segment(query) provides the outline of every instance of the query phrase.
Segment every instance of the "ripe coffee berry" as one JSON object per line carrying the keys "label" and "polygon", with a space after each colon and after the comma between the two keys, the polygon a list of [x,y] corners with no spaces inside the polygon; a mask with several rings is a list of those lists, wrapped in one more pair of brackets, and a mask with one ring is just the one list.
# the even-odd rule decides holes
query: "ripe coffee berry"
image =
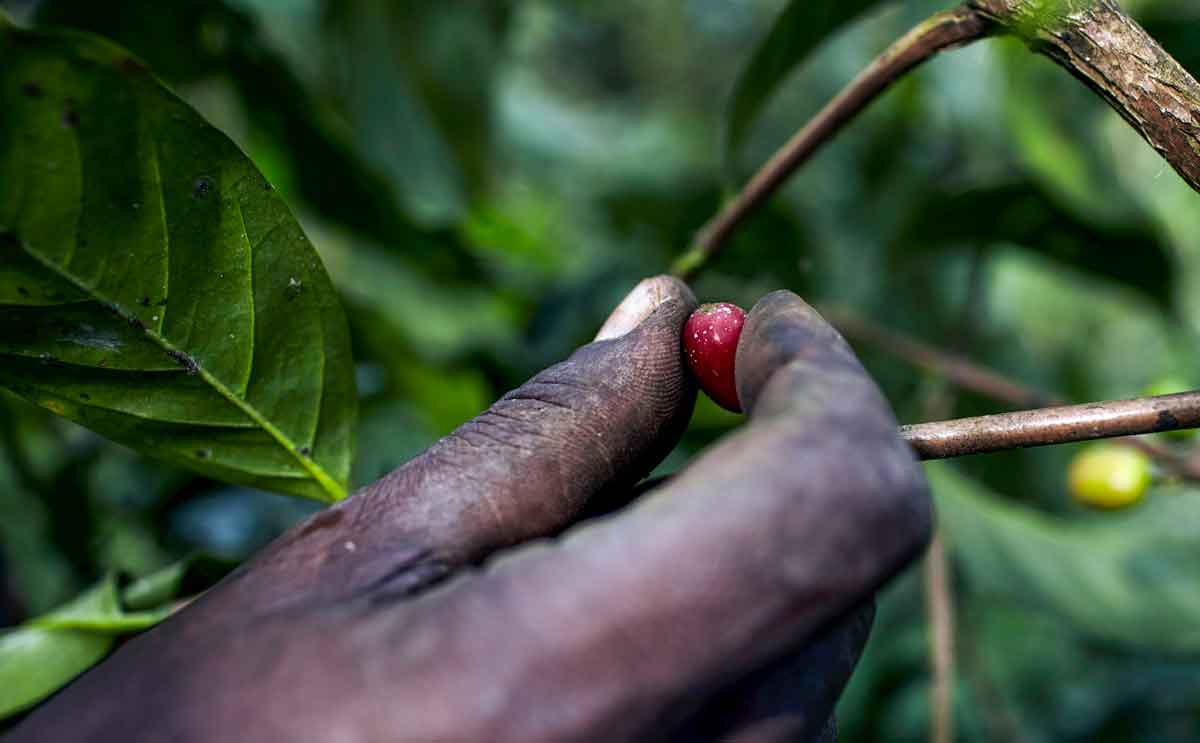
{"label": "ripe coffee berry", "polygon": [[735,359],[738,342],[745,320],[745,312],[738,306],[728,303],[704,304],[691,314],[684,326],[684,350],[690,367],[697,378],[701,387],[715,403],[736,413],[742,410],[737,394],[735,372]]}

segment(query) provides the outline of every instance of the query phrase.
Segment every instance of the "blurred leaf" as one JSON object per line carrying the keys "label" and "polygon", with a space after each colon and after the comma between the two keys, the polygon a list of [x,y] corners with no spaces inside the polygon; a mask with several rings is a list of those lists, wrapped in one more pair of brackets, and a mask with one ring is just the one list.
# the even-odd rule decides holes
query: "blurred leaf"
{"label": "blurred leaf", "polygon": [[1172,289],[1173,263],[1167,247],[1157,236],[1149,224],[1099,226],[1060,207],[1051,196],[1030,182],[1018,182],[955,192],[931,190],[900,229],[897,237],[889,246],[889,261],[894,267],[941,251],[973,245],[1010,244],[1033,251],[1076,268],[1140,290],[1160,306],[1169,305]]}
{"label": "blurred leaf", "polygon": [[837,30],[880,2],[880,0],[791,0],[775,21],[767,35],[759,44],[736,82],[727,115],[726,142],[726,158],[730,161],[747,134],[755,118],[788,73],[818,45]]}
{"label": "blurred leaf", "polygon": [[[1048,66],[1021,45],[998,47],[997,55],[1006,76],[1005,82],[1016,94],[1004,96],[997,102],[1003,116],[1005,135],[1021,167],[1056,203],[1102,230],[1136,222],[1143,216],[1137,200],[1132,198],[1117,176],[1117,170],[1125,166],[1124,157],[1114,159],[1113,154],[1123,151],[1104,140],[1098,127],[1087,126],[1085,122],[1107,118],[1112,113],[1089,89],[1061,76],[1061,71]],[[1045,91],[1036,96],[1033,91]]]}
{"label": "blurred leaf", "polygon": [[445,435],[481,412],[494,401],[492,391],[481,373],[472,369],[459,370],[440,368],[413,363],[393,364],[398,389],[423,412],[432,430],[438,435]]}
{"label": "blurred leaf", "polygon": [[1200,593],[1194,589],[1200,579],[1200,545],[1195,538],[1200,518],[1196,492],[1179,498],[1159,489],[1150,494],[1144,507],[1074,522],[1010,504],[960,475],[948,464],[925,465],[936,498],[939,522],[947,536],[955,559],[962,564],[972,591],[997,601],[1036,607],[1059,616],[1083,633],[1128,647],[1161,652],[1194,653],[1200,650]]}
{"label": "blurred leaf", "polygon": [[213,556],[196,554],[189,556],[131,582],[120,591],[121,603],[128,611],[141,611],[150,610],[186,596],[190,596],[206,590],[215,584],[235,567],[236,563]]}
{"label": "blurred leaf", "polygon": [[447,236],[427,233],[417,227],[399,204],[395,189],[377,163],[367,159],[324,101],[310,94],[301,80],[289,68],[285,61],[264,44],[247,18],[239,18],[239,31],[228,55],[228,69],[252,122],[264,132],[263,140],[280,143],[280,153],[286,153],[298,193],[318,212],[396,250],[437,262],[446,248],[455,245]]}
{"label": "blurred leaf", "polygon": [[1019,248],[992,249],[986,270],[991,278],[987,301],[997,333],[990,348],[982,349],[986,362],[1070,400],[1085,400],[1132,396],[1167,368],[1195,368],[1195,353],[1190,335],[1174,324],[1161,305],[1147,300],[1143,294],[1062,266],[1053,261]]}
{"label": "blurred leaf", "polygon": [[223,479],[325,500],[345,497],[356,399],[345,321],[319,259],[279,197],[231,142],[156,83],[137,59],[101,39],[67,32],[27,31],[6,25],[0,28],[0,108],[10,113],[0,123],[0,254],[11,272],[0,276],[0,303],[9,305],[0,321],[0,382],[38,404],[138,450]]}
{"label": "blurred leaf", "polygon": [[56,691],[105,657],[117,639],[113,635],[95,632],[54,630],[35,626],[24,626],[16,629],[0,631],[0,720],[30,707]]}
{"label": "blurred leaf", "polygon": [[166,522],[168,541],[189,551],[213,556],[223,561],[235,563],[246,560],[301,520],[318,512],[322,506],[314,501],[297,499],[262,491],[230,486],[207,492],[188,499],[169,511]]}
{"label": "blurred leaf", "polygon": [[[436,0],[424,0],[420,2],[388,3],[388,9],[393,17],[393,53],[401,57],[416,89],[419,99],[427,105],[464,175],[466,190],[480,195],[493,178],[495,154],[492,149],[494,123],[492,114],[497,81],[507,70],[504,54],[509,50],[508,33],[516,3],[506,0],[479,4],[447,3]],[[325,0],[332,13],[347,6],[346,0]]]}
{"label": "blurred leaf", "polygon": [[219,68],[228,38],[225,30],[226,8],[223,3],[206,0],[176,0],[166,5],[148,0],[125,0],[115,3],[96,3],[85,0],[43,0],[38,5],[34,21],[40,25],[68,26],[91,31],[106,36],[131,49],[152,65],[156,73],[175,83],[189,82],[213,73]]}
{"label": "blurred leaf", "polygon": [[[751,215],[732,236],[729,245],[709,265],[694,287],[702,301],[710,297],[750,306],[764,293],[781,287],[807,296],[813,289],[814,253],[809,237],[792,208],[772,200]],[[623,240],[632,241],[643,237],[651,246],[662,247],[660,261],[670,261],[671,248],[685,245],[697,228],[720,208],[720,194],[714,185],[692,182],[669,190],[646,188],[628,189],[608,196],[604,203],[614,227]]]}
{"label": "blurred leaf", "polygon": [[1092,216],[1104,216],[1103,209],[1112,209],[1112,201],[1096,188],[1096,179],[1092,162],[1077,135],[1056,125],[1047,115],[1045,108],[1023,101],[1009,100],[1008,117],[1017,152],[1022,158],[1024,165],[1050,189],[1070,204],[1082,206]]}
{"label": "blurred leaf", "polygon": [[1197,15],[1195,6],[1191,3],[1167,4],[1160,3],[1153,6],[1146,12],[1136,13],[1140,25],[1157,41],[1194,77],[1200,74],[1200,15]]}
{"label": "blurred leaf", "polygon": [[326,226],[313,223],[308,226],[313,233],[333,280],[342,294],[351,314],[364,313],[369,317],[370,332],[391,332],[428,362],[446,362],[474,348],[503,347],[516,337],[515,318],[504,297],[483,287],[432,281],[405,261]]}
{"label": "blurred leaf", "polygon": [[104,658],[120,636],[144,631],[164,620],[174,609],[173,601],[185,591],[194,592],[210,586],[232,566],[212,559],[198,557],[185,559],[134,582],[121,591],[115,576],[110,575],[68,603],[17,628],[0,632],[0,720],[37,703]]}
{"label": "blurred leaf", "polygon": [[420,223],[429,226],[449,226],[459,221],[465,210],[462,176],[449,146],[443,139],[427,109],[416,95],[406,70],[395,50],[390,4],[377,0],[337,3],[336,24],[329,32],[337,34],[338,44],[335,59],[346,68],[339,85],[354,134],[354,145],[361,155],[371,159],[396,189],[411,215]]}
{"label": "blurred leaf", "polygon": [[122,607],[115,577],[110,575],[70,602],[50,613],[29,620],[25,625],[46,629],[69,630],[85,630],[113,634],[123,634],[142,631],[162,621],[169,613],[168,608],[127,612]]}
{"label": "blurred leaf", "polygon": [[368,405],[363,412],[358,436],[363,445],[363,454],[355,461],[355,483],[360,486],[367,485],[386,475],[425,449],[437,438],[437,434],[431,429],[420,414],[407,401],[389,400]]}
{"label": "blurred leaf", "polygon": [[118,605],[115,580],[109,577],[60,609],[32,620],[17,628],[0,632],[0,720],[41,701],[104,658],[122,633],[139,631],[160,621],[166,614],[136,614],[133,622],[126,624]]}
{"label": "blurred leaf", "polygon": [[[363,152],[335,109],[290,67],[287,59],[273,48],[255,16],[233,3],[216,0],[184,0],[163,5],[155,0],[130,0],[105,7],[87,0],[44,0],[36,15],[41,23],[70,26],[107,36],[131,49],[170,82],[189,82],[224,74],[241,96],[247,116],[254,127],[246,146],[261,168],[274,161],[276,170],[290,175],[276,186],[293,188],[316,212],[446,272],[462,273],[470,269],[470,261],[447,261],[447,252],[461,259],[465,254],[451,234],[428,233],[417,226],[406,212],[391,181],[370,152]],[[389,144],[393,148],[405,146],[398,140]]]}
{"label": "blurred leaf", "polygon": [[122,591],[123,602],[131,610],[142,610],[159,606],[180,595],[182,585],[192,559],[187,559],[169,565],[133,582]]}

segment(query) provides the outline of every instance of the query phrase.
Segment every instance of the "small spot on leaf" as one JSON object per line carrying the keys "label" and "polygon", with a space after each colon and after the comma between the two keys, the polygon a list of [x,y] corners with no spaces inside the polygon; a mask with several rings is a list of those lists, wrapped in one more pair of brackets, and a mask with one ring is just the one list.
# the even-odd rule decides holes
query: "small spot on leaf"
{"label": "small spot on leaf", "polygon": [[204,199],[210,194],[213,189],[213,181],[207,177],[200,177],[195,182],[193,188],[193,198],[198,199]]}
{"label": "small spot on leaf", "polygon": [[64,127],[70,129],[75,129],[79,127],[80,123],[80,116],[78,112],[72,108],[67,108],[62,115],[61,122]]}
{"label": "small spot on leaf", "polygon": [[27,96],[31,98],[40,98],[43,94],[43,88],[36,82],[30,81],[22,85],[22,92]]}

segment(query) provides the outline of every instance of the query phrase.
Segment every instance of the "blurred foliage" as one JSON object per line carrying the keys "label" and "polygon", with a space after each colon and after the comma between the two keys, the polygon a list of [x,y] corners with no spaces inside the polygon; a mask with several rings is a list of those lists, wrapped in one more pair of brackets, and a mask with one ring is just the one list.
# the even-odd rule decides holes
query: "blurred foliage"
{"label": "blurred foliage", "polygon": [[763,40],[758,44],[731,92],[726,137],[727,156],[733,156],[767,100],[794,68],[815,48],[840,28],[877,4],[880,0],[792,0],[783,11],[779,13],[772,27]]}
{"label": "blurred foliage", "polygon": [[214,559],[187,558],[135,581],[120,581],[116,575],[108,575],[74,599],[53,611],[29,620],[16,628],[0,630],[0,720],[36,704],[100,659],[125,636],[145,630],[160,622],[179,606],[176,600],[210,586],[231,567]]}
{"label": "blurred foliage", "polygon": [[[137,52],[163,80],[236,141],[287,199],[323,258],[349,316],[361,406],[354,484],[370,482],[591,336],[612,305],[639,277],[662,270],[720,203],[727,163],[743,179],[884,46],[948,1],[886,3],[812,46],[794,71],[763,87],[761,115],[746,124],[738,157],[725,161],[728,103],[736,81],[785,10],[807,5],[776,0],[593,3],[513,0],[483,4],[352,0],[192,0],[174,3],[47,1],[2,3],[31,16],[101,32]],[[942,56],[895,87],[808,164],[694,285],[702,299],[751,304],[765,291],[786,286],[818,304],[840,305],[1075,401],[1134,396],[1164,377],[1199,384],[1200,197],[1091,92],[1014,40],[993,40]],[[1066,493],[1067,466],[1076,446],[978,456],[930,468],[953,565],[959,627],[956,702],[964,740],[1194,740],[1200,730],[1196,527],[1200,488],[1163,481],[1132,511],[1098,515],[1075,505]],[[146,460],[0,393],[0,525],[9,593],[0,603],[8,624],[41,614],[114,572],[145,575],[196,549],[239,560],[305,513],[305,504],[230,487]],[[918,570],[887,588],[867,656],[840,707],[843,740],[923,740],[929,726],[927,636]],[[1124,2],[1192,72],[1200,72],[1200,16],[1190,0]],[[932,379],[866,345],[858,351],[905,421],[919,420]],[[739,421],[703,400],[683,443],[658,470],[667,473]],[[996,402],[960,393],[953,415],[995,412]],[[1161,439],[1184,449],[1193,440]]]}

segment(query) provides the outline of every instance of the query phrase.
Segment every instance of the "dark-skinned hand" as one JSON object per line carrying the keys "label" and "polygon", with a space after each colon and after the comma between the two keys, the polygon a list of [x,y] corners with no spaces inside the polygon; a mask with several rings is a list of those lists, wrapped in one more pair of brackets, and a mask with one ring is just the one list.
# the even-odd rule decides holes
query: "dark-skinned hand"
{"label": "dark-skinned hand", "polygon": [[537,376],[388,476],[295,527],[216,587],[155,629],[137,637],[31,714],[11,735],[15,741],[275,741],[806,740],[832,737],[832,709],[867,639],[874,591],[918,554],[928,539],[931,517],[925,482],[884,398],[841,338],[803,301],[786,291],[767,295],[749,313],[737,352],[737,388],[750,419],[665,484],[633,496],[635,485],[673,448],[685,427],[697,392],[681,360],[681,327],[697,303],[687,287],[671,278],[643,281],[609,319],[597,340]]}

